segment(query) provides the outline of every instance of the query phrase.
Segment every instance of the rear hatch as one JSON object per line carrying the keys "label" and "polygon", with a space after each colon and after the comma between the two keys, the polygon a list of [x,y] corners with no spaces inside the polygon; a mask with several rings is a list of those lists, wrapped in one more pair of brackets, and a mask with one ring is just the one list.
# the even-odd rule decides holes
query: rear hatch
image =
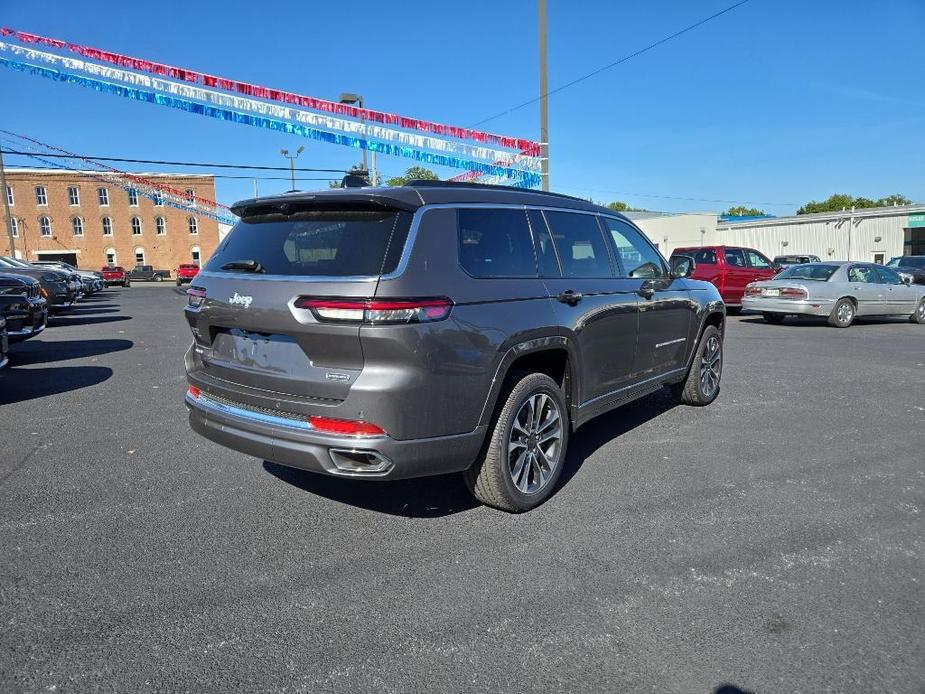
{"label": "rear hatch", "polygon": [[254,406],[302,414],[319,405],[335,405],[345,399],[364,366],[358,323],[318,321],[312,311],[299,305],[309,299],[374,298],[380,276],[396,270],[410,227],[412,213],[375,204],[343,203],[336,207],[313,204],[287,206],[285,214],[271,208],[247,210],[194,281],[186,314],[195,339],[187,364],[191,383],[206,387],[209,393]]}

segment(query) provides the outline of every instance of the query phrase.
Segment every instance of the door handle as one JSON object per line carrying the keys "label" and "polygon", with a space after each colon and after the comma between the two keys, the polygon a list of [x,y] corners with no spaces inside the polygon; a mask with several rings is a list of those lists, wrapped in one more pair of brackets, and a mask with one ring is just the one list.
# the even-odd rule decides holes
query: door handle
{"label": "door handle", "polygon": [[653,283],[649,280],[642,282],[641,287],[637,290],[637,294],[644,298],[649,299],[654,295],[655,291]]}
{"label": "door handle", "polygon": [[570,289],[562,292],[557,296],[558,301],[571,305],[577,304],[583,297],[583,295]]}

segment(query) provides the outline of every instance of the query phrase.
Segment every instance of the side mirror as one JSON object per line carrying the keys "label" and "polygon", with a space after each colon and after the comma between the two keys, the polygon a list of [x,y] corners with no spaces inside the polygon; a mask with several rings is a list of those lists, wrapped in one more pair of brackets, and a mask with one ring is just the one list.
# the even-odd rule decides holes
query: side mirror
{"label": "side mirror", "polygon": [[677,255],[671,257],[671,275],[672,279],[680,279],[690,277],[694,272],[696,265],[693,257],[685,255]]}

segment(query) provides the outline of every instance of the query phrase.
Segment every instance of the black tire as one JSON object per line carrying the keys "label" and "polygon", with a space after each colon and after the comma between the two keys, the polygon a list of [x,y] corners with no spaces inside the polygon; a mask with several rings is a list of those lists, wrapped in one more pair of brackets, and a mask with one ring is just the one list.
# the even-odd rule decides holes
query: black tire
{"label": "black tire", "polygon": [[726,311],[727,315],[740,315],[742,311],[742,306],[727,306]]}
{"label": "black tire", "polygon": [[828,324],[833,327],[840,328],[848,328],[852,323],[856,314],[856,308],[854,302],[848,298],[841,298],[835,304],[828,318]]}
{"label": "black tire", "polygon": [[[722,333],[714,326],[710,325],[705,328],[697,345],[691,365],[685,380],[672,386],[672,393],[684,404],[695,406],[704,406],[713,402],[719,394],[723,362],[723,344]],[[705,365],[715,375],[715,386],[710,389],[713,379],[708,377],[705,383],[702,369]],[[714,362],[712,357],[713,341],[714,337],[718,346],[718,361]],[[710,359],[709,364],[704,360]]]}
{"label": "black tire", "polygon": [[910,321],[914,323],[921,324],[925,324],[925,298],[923,298],[918,305],[915,312],[910,316]]}
{"label": "black tire", "polygon": [[156,282],[162,282],[164,278],[160,275],[155,275],[152,279]]}
{"label": "black tire", "polygon": [[177,279],[176,282],[176,286],[178,286],[178,287],[182,285],[182,283],[180,279]]}
{"label": "black tire", "polygon": [[783,323],[786,317],[786,314],[766,312],[762,312],[762,316],[765,321],[772,324],[778,324]]}
{"label": "black tire", "polygon": [[[475,497],[484,504],[509,512],[519,513],[535,508],[548,498],[555,488],[564,464],[570,430],[567,406],[561,390],[552,378],[542,373],[532,373],[521,378],[509,390],[501,408],[494,417],[482,455],[464,475],[468,487]],[[530,423],[529,415],[522,423],[520,417],[528,402],[548,395],[548,401],[543,401],[538,418],[544,417],[544,412],[551,416],[552,409],[546,409],[547,402],[554,403],[558,416],[557,431],[560,437],[557,444],[555,462],[549,467],[550,471],[540,483],[536,477],[541,474],[542,464],[534,451],[542,446],[536,445],[537,435],[531,432],[529,440],[517,434],[514,428],[516,418],[518,427],[523,432],[523,422]],[[518,484],[529,488],[531,479],[537,482],[537,489],[529,492],[519,488]],[[524,450],[520,456],[508,446],[517,446]],[[515,482],[516,469],[523,471],[516,477],[523,482]],[[512,442],[517,437],[521,443]]]}

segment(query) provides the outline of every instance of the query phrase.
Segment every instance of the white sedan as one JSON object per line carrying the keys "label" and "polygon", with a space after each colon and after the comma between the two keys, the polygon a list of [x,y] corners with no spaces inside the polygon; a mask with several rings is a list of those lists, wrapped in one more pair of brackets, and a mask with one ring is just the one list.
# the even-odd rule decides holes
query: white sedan
{"label": "white sedan", "polygon": [[858,262],[835,261],[797,265],[786,269],[770,280],[751,283],[746,288],[742,304],[743,309],[761,312],[765,320],[771,323],[780,323],[789,315],[827,316],[830,325],[842,328],[849,327],[856,316],[879,316],[900,315],[909,316],[913,322],[925,324],[925,285],[908,285],[897,272],[881,265]]}

